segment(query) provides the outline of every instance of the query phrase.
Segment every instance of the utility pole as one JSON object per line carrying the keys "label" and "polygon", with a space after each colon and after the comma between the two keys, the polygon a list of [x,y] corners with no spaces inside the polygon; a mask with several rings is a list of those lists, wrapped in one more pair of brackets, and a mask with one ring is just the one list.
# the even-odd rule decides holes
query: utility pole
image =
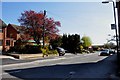
{"label": "utility pole", "polygon": [[117,8],[118,12],[117,10],[118,14],[118,33],[119,37],[118,35],[119,48],[120,50],[120,4],[120,0],[119,1],[119,2],[115,3],[117,4]]}
{"label": "utility pole", "polygon": [[118,0],[116,3],[117,10],[118,14],[118,44],[119,42],[118,51],[118,61],[119,59],[118,63],[119,73],[120,71],[120,0]]}
{"label": "utility pole", "polygon": [[[116,44],[117,43],[117,62],[118,62],[118,66],[120,66],[120,54],[119,54],[119,48],[118,48],[119,47],[119,40],[118,40],[119,35],[118,35],[119,30],[117,30],[117,21],[116,21],[117,18],[116,18],[116,11],[115,10],[117,6],[119,6],[119,5],[116,6],[115,3],[118,3],[113,1],[113,0],[103,1],[102,3],[109,3],[109,2],[112,2],[113,3],[113,11],[114,13],[113,14],[114,14],[114,21],[115,21]],[[118,29],[119,29],[119,26],[118,26]],[[117,31],[118,31],[118,32]]]}
{"label": "utility pole", "polygon": [[44,18],[43,29],[43,49],[45,45],[45,22],[46,10],[44,10]]}
{"label": "utility pole", "polygon": [[116,16],[115,7],[116,9],[115,3],[116,2],[112,1],[113,3],[113,7],[114,15],[115,27],[116,38],[117,48],[117,54],[118,66],[119,64],[119,58],[120,60],[119,56],[120,54],[119,53],[118,46],[119,48],[118,36],[117,23],[116,18],[117,20]]}

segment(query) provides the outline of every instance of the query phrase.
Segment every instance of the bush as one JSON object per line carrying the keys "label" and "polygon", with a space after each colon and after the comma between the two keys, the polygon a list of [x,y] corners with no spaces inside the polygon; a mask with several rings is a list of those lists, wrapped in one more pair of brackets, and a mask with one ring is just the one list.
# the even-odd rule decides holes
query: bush
{"label": "bush", "polygon": [[7,52],[9,53],[14,52],[21,53],[25,53],[26,51],[25,45],[21,45],[17,46],[11,47],[10,48]]}
{"label": "bush", "polygon": [[44,55],[48,55],[47,50],[43,48],[41,48],[41,50],[44,58]]}
{"label": "bush", "polygon": [[9,48],[11,49],[7,52],[18,52],[20,54],[31,54],[42,53],[41,48],[40,50],[41,47],[40,46],[28,45],[20,45],[18,46],[17,44],[16,46]]}
{"label": "bush", "polygon": [[7,52],[16,52],[20,54],[31,54],[42,53],[43,55],[47,55],[48,57],[48,54],[58,54],[57,50],[49,50],[49,48],[50,47],[46,46],[43,48],[41,48],[41,46],[27,45],[21,45],[17,46],[16,44],[16,46],[9,48],[11,49]]}
{"label": "bush", "polygon": [[41,46],[28,45],[25,46],[26,50],[25,49],[26,53],[31,54],[38,53],[42,53],[41,48]]}
{"label": "bush", "polygon": [[9,47],[11,48],[7,51],[8,53],[15,52],[15,47]]}
{"label": "bush", "polygon": [[58,51],[56,50],[52,50],[48,51],[48,54],[58,54]]}
{"label": "bush", "polygon": [[58,54],[58,51],[57,50],[53,50],[53,54]]}
{"label": "bush", "polygon": [[49,50],[49,47],[47,46],[43,47],[45,48],[41,48],[42,54],[43,52],[43,57],[46,56],[54,54],[58,54],[57,50]]}

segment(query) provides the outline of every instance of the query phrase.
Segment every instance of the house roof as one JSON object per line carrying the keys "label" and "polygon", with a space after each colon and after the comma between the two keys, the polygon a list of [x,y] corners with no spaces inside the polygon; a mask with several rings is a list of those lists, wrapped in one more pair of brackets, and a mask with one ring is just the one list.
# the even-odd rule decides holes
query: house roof
{"label": "house roof", "polygon": [[17,31],[21,33],[22,31],[23,26],[19,26],[14,24],[8,24],[10,25]]}
{"label": "house roof", "polygon": [[2,29],[2,28],[7,26],[6,23],[4,23],[0,18],[0,29]]}

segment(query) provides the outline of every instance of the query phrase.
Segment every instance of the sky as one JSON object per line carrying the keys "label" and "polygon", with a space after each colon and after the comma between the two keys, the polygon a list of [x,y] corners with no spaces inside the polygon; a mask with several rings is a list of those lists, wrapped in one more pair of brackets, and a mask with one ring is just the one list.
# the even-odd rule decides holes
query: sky
{"label": "sky", "polygon": [[54,2],[54,0],[50,2],[43,2],[35,2],[32,0],[28,2],[14,2],[14,0],[9,1],[9,2],[6,0],[4,0],[0,6],[2,5],[2,16],[0,16],[5,23],[7,24],[11,23],[12,24],[20,25],[20,24],[17,20],[21,15],[21,13],[27,10],[33,10],[37,12],[45,10],[47,11],[47,16],[55,19],[55,21],[60,21],[62,26],[58,29],[60,29],[60,34],[66,33],[67,34],[79,34],[81,37],[82,39],[82,36],[89,36],[91,39],[93,44],[103,44],[107,42],[106,38],[107,39],[111,38],[107,35],[109,34],[114,35],[115,33],[115,31],[113,30],[111,30],[111,24],[114,23],[112,8],[112,3],[106,4],[102,4],[100,0],[95,0],[99,2],[94,2],[94,0],[90,2],[84,0],[84,3],[83,0],[74,2],[69,1],[67,2]]}

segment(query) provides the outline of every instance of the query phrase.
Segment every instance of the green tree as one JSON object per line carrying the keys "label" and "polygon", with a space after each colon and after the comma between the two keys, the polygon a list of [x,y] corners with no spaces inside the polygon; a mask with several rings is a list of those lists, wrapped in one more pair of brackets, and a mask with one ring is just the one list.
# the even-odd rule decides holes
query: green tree
{"label": "green tree", "polygon": [[91,37],[85,36],[82,37],[83,43],[83,47],[87,49],[89,47],[92,45],[92,42],[90,38]]}
{"label": "green tree", "polygon": [[115,44],[111,42],[110,43],[106,43],[104,44],[104,48],[108,48],[107,49],[111,48],[115,48]]}
{"label": "green tree", "polygon": [[66,34],[64,34],[62,40],[62,47],[69,51],[70,52],[74,53],[79,51],[80,47],[79,48],[80,44],[80,35],[76,34],[74,35],[70,35],[69,33],[68,37]]}
{"label": "green tree", "polygon": [[63,34],[62,39],[62,47],[67,50],[68,50],[68,38],[67,34]]}
{"label": "green tree", "polygon": [[56,47],[60,47],[62,44],[62,37],[61,36],[55,39],[50,40],[50,44],[54,50]]}

